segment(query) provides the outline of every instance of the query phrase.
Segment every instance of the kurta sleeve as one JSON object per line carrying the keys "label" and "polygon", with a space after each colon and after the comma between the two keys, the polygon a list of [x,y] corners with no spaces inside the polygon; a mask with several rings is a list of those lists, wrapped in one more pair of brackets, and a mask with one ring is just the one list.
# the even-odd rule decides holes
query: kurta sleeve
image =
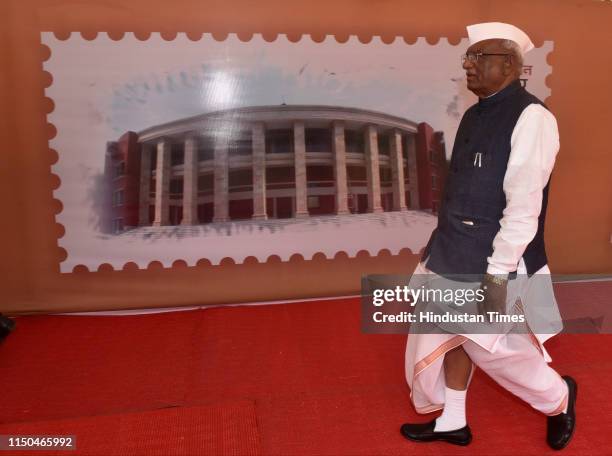
{"label": "kurta sleeve", "polygon": [[512,133],[511,140],[511,150],[503,184],[503,188],[506,198],[506,205],[500,222],[501,226],[493,241],[493,253],[488,259],[487,273],[491,274],[505,275],[516,270],[519,262],[526,248],[537,232],[538,220],[542,205],[542,194],[551,174],[559,148],[559,140],[557,123],[553,114],[539,104],[531,104],[523,110]]}

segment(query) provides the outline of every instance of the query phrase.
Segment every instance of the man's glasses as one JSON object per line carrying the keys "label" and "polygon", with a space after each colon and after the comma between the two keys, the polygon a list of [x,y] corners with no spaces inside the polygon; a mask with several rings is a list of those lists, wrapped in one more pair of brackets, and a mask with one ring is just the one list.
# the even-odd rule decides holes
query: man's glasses
{"label": "man's glasses", "polygon": [[481,57],[492,56],[510,56],[513,54],[505,53],[484,53],[481,52],[477,53],[467,53],[462,55],[461,57],[462,65],[467,61],[471,63],[477,63]]}

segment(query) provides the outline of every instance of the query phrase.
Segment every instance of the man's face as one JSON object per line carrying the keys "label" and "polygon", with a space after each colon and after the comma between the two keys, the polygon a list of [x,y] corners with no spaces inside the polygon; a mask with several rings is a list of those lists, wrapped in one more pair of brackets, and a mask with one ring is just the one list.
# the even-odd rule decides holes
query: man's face
{"label": "man's face", "polygon": [[505,86],[509,79],[512,80],[512,60],[511,51],[501,46],[502,40],[498,39],[490,39],[477,42],[470,46],[466,52],[468,55],[481,53],[486,54],[508,54],[506,55],[479,55],[477,61],[473,62],[468,59],[463,63],[463,67],[466,72],[467,80],[467,88],[480,97],[486,97],[498,91]]}

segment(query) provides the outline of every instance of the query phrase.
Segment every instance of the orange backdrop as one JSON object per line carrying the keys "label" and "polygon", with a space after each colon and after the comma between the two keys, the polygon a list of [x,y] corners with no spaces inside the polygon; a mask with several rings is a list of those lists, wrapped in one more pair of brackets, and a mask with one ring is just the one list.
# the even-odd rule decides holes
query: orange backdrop
{"label": "orange backdrop", "polygon": [[160,30],[166,39],[172,39],[176,32],[185,32],[197,37],[200,32],[211,32],[221,40],[231,31],[243,38],[259,32],[272,41],[278,33],[285,33],[295,40],[308,33],[318,40],[331,33],[342,41],[355,34],[365,43],[378,34],[386,40],[400,35],[410,42],[423,35],[432,45],[445,36],[453,43],[466,36],[465,24],[488,21],[510,22],[526,30],[538,47],[545,40],[554,40],[554,52],[548,56],[553,70],[547,81],[553,95],[546,102],[557,117],[561,136],[561,149],[553,175],[546,235],[551,268],[554,273],[612,273],[612,155],[609,151],[612,122],[612,91],[609,83],[612,72],[612,3],[593,0],[503,1],[468,0],[462,1],[329,1],[240,1],[82,0],[78,2],[57,0],[3,0],[0,9],[0,40],[1,52],[0,107],[2,111],[2,162],[0,184],[2,215],[1,310],[6,313],[49,312],[76,310],[117,309],[228,303],[358,294],[362,273],[410,273],[418,257],[407,251],[395,257],[381,252],[377,257],[337,255],[336,259],[317,257],[307,262],[297,256],[287,263],[272,259],[263,265],[254,261],[239,265],[227,263],[186,267],[179,263],[169,270],[153,264],[146,270],[101,271],[85,273],[59,274],[59,263],[67,254],[56,245],[64,230],[53,218],[62,205],[51,197],[60,180],[51,174],[51,166],[58,156],[48,148],[48,138],[55,134],[46,121],[46,113],[53,109],[53,102],[44,98],[44,88],[51,82],[41,66],[48,53],[40,44],[40,31],[51,31],[64,36],[75,30],[90,38],[103,31],[118,39],[124,31],[133,31],[140,37]]}

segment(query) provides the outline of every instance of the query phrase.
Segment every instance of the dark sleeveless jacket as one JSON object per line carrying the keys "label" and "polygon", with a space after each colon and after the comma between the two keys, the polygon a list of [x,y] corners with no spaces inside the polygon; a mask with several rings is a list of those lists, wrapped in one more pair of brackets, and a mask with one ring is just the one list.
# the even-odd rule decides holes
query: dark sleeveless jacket
{"label": "dark sleeveless jacket", "polygon": [[[526,107],[535,103],[545,106],[542,102],[523,88],[518,79],[496,94],[480,101],[468,109],[461,120],[454,145],[443,199],[439,211],[437,228],[433,231],[422,258],[428,258],[426,266],[438,275],[459,274],[485,274],[488,265],[487,258],[493,254],[493,241],[500,228],[500,223],[506,203],[503,184],[511,149],[511,135],[521,114]],[[539,216],[537,233],[524,252],[523,257],[529,274],[533,274],[547,263],[544,241],[544,226],[548,196],[549,181],[543,191],[542,209]],[[461,223],[465,220],[472,221],[473,225]]]}

